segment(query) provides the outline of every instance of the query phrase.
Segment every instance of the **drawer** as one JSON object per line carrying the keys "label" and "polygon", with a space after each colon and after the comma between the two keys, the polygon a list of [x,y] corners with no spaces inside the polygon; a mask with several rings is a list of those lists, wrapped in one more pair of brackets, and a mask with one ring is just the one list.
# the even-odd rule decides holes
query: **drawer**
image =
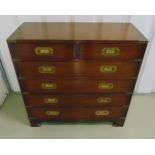
{"label": "drawer", "polygon": [[113,60],[125,60],[134,59],[138,59],[143,57],[146,46],[147,45],[141,44],[108,44],[98,43],[94,44],[88,43],[84,43],[86,44],[80,44],[80,55],[82,59],[96,59]]}
{"label": "drawer", "polygon": [[37,43],[39,44],[31,43],[22,43],[20,44],[10,44],[9,46],[12,56],[13,59],[30,60],[59,60],[72,59],[74,56],[74,51],[73,44],[65,43]]}
{"label": "drawer", "polygon": [[105,106],[119,106],[128,105],[130,101],[131,97],[131,95],[119,94],[104,94],[102,95],[24,95],[27,105],[38,107],[40,106],[57,107],[67,107],[65,106],[74,107],[80,107],[84,106],[95,107],[100,106],[98,107]]}
{"label": "drawer", "polygon": [[26,92],[37,93],[93,93],[112,92],[129,92],[133,91],[136,79],[124,80],[105,80],[87,79],[64,79],[57,79],[59,78],[51,79],[38,79],[38,78],[33,80],[31,79],[21,79],[19,80],[21,85],[22,91]]}
{"label": "drawer", "polygon": [[62,108],[32,108],[29,110],[31,113],[32,117],[34,117],[41,120],[47,119],[56,120],[63,120],[61,121],[70,120],[101,120],[105,118],[113,119],[121,117],[124,113],[125,109],[123,108]]}
{"label": "drawer", "polygon": [[139,62],[117,62],[113,63],[107,62],[108,63],[93,61],[74,61],[70,62],[50,62],[52,63],[44,62],[16,62],[16,67],[18,72],[18,76],[27,77],[49,77],[60,76],[67,77],[78,76],[93,77],[112,78],[121,78],[134,77],[138,75],[139,69],[141,63]]}

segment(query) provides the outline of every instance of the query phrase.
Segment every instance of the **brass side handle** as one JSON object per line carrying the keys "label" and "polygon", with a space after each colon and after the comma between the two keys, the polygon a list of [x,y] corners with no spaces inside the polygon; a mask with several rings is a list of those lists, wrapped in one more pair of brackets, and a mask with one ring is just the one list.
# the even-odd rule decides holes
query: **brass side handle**
{"label": "brass side handle", "polygon": [[95,110],[95,115],[100,116],[105,116],[109,115],[109,110],[97,110],[96,112]]}
{"label": "brass side handle", "polygon": [[50,47],[36,47],[35,50],[35,54],[41,56],[48,56],[49,55],[50,56],[54,54],[54,49]]}
{"label": "brass side handle", "polygon": [[52,74],[55,73],[56,70],[54,66],[39,66],[38,68],[38,72],[44,74],[48,73]]}
{"label": "brass side handle", "polygon": [[43,99],[44,103],[49,104],[54,104],[58,103],[58,98],[45,98]]}
{"label": "brass side handle", "polygon": [[60,112],[58,111],[46,111],[46,115],[51,116],[59,116],[60,114]]}
{"label": "brass side handle", "polygon": [[106,104],[111,103],[112,99],[109,97],[98,97],[96,100],[97,103],[102,104]]}
{"label": "brass side handle", "polygon": [[114,85],[115,84],[111,83],[102,82],[98,84],[98,88],[101,89],[107,89],[108,90],[113,89]]}
{"label": "brass side handle", "polygon": [[117,66],[115,65],[102,65],[101,67],[100,65],[99,71],[102,73],[113,73],[117,71]]}
{"label": "brass side handle", "polygon": [[109,47],[111,48],[108,47],[106,48],[101,49],[101,54],[105,56],[119,56],[120,54],[120,49],[116,47],[111,47],[113,48]]}
{"label": "brass side handle", "polygon": [[41,83],[41,88],[44,89],[56,89],[57,88],[57,84],[55,83]]}

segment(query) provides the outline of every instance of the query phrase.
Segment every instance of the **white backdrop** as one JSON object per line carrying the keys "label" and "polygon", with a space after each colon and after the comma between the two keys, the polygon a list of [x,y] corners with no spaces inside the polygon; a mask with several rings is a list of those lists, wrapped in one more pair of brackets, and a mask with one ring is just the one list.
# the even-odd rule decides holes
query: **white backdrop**
{"label": "white backdrop", "polygon": [[8,93],[8,91],[3,79],[2,74],[0,69],[0,106],[1,106],[5,99]]}
{"label": "white backdrop", "polygon": [[19,15],[17,16],[0,16],[0,52],[1,50],[0,56],[2,57],[2,61],[12,88],[15,91],[20,91],[19,87],[15,73],[13,66],[8,48],[6,42],[7,37],[22,23],[25,22],[78,22],[126,22],[130,22],[134,24],[149,40],[149,42],[140,73],[137,84],[135,90],[136,93],[148,93],[155,92],[155,71],[153,71],[153,69],[155,65],[155,51],[154,53],[155,47],[155,16],[139,16],[119,15],[115,16],[101,15],[98,16],[94,15],[85,15],[81,16],[77,15],[73,16],[65,15],[58,16],[54,15],[49,16],[25,16]]}

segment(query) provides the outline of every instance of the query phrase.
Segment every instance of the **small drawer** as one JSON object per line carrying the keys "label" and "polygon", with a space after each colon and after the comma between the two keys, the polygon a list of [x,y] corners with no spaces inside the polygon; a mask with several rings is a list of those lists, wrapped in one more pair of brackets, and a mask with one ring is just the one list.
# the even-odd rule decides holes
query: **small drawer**
{"label": "small drawer", "polygon": [[11,53],[13,59],[28,60],[28,61],[33,60],[59,60],[72,59],[74,56],[74,51],[73,44],[65,43],[41,43],[37,44],[33,43],[22,43],[20,44],[10,44],[9,46]]}
{"label": "small drawer", "polygon": [[110,92],[108,93],[115,92],[129,92],[133,91],[136,80],[135,79],[125,80],[105,80],[87,79],[61,79],[55,78],[57,79],[36,79],[32,80],[28,79],[21,79],[19,80],[21,85],[22,91],[26,92],[37,93],[97,93]]}
{"label": "small drawer", "polygon": [[24,95],[25,100],[27,104],[28,105],[36,107],[44,106],[53,107],[74,107],[96,107],[113,106],[119,106],[128,105],[130,101],[131,97],[131,95],[117,94],[105,94],[103,95]]}
{"label": "small drawer", "polygon": [[84,44],[80,44],[80,55],[82,59],[96,59],[113,60],[124,60],[135,59],[139,59],[143,57],[146,46],[147,45],[141,44],[122,44],[108,44],[98,43],[94,44],[88,43],[82,43]]}
{"label": "small drawer", "polygon": [[43,120],[47,119],[48,120],[59,120],[63,121],[69,120],[67,121],[74,120],[96,120],[109,119],[107,118],[112,119],[118,118],[122,116],[123,116],[125,109],[123,108],[68,108],[48,108],[32,108],[29,110],[32,116],[38,119]]}
{"label": "small drawer", "polygon": [[139,69],[141,63],[139,62],[110,62],[112,63],[108,62],[107,63],[92,61],[74,61],[70,62],[54,62],[50,63],[44,62],[15,62],[18,73],[18,76],[27,77],[52,77],[57,76],[70,77],[74,76],[83,77],[93,77],[112,78],[110,79],[119,78],[124,78],[133,77],[137,76]]}

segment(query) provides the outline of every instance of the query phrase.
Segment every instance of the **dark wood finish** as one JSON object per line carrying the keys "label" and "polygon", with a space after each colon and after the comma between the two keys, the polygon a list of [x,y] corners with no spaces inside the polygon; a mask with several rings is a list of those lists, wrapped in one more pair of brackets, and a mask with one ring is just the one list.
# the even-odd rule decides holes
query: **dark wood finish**
{"label": "dark wood finish", "polygon": [[[39,43],[41,44],[35,43],[36,44],[28,43],[23,43],[19,44],[9,44],[9,47],[12,52],[11,51],[12,57],[13,59],[26,60],[30,61],[31,60],[47,60],[45,61],[50,60],[56,61],[61,60],[66,60],[73,59],[75,55],[74,46],[73,44],[69,43],[68,44],[64,43]],[[51,47],[53,50],[53,54],[51,55],[38,55],[35,53],[35,49],[38,47]]]}
{"label": "dark wood finish", "polygon": [[[123,126],[124,124],[130,102],[136,81],[147,43],[147,39],[130,23],[23,23],[7,40],[14,65],[23,96],[24,101],[30,122],[31,126],[39,126],[41,122],[45,121],[52,122],[71,122],[80,121],[93,122],[112,121],[114,126]],[[38,47],[42,47],[43,55],[40,55],[36,49]],[[45,82],[47,87],[52,87],[52,89],[45,89]],[[52,51],[52,54],[47,55],[48,50]],[[102,86],[101,83],[107,84]],[[105,47],[107,51],[105,55]],[[114,56],[112,52],[116,52]]]}
{"label": "dark wood finish", "polygon": [[[117,92],[129,92],[133,91],[135,85],[135,81],[134,79],[128,80],[103,80],[85,79],[60,79],[56,78],[58,79],[48,79],[50,80],[44,79],[46,80],[40,79],[29,80],[23,79],[20,80],[21,87],[23,92],[40,93],[80,93],[97,93],[110,92],[108,93]],[[57,87],[56,89],[44,89],[41,87],[42,83],[54,83],[58,86]],[[111,83],[113,84],[113,88],[111,89],[99,89],[98,86],[100,83],[104,83],[103,82],[107,83]]]}
{"label": "dark wood finish", "polygon": [[36,22],[38,23],[31,22],[33,23],[24,23],[8,38],[8,42],[32,42],[38,42],[57,41],[61,42],[68,41],[98,41],[111,42],[113,43],[114,41],[121,42],[138,42],[136,43],[143,42],[147,43],[147,40],[132,24],[128,23],[76,23],[67,23],[69,22],[63,23],[42,23]]}
{"label": "dark wood finish", "polygon": [[[61,62],[54,62],[50,63],[44,62],[16,62],[16,67],[18,71],[18,76],[25,77],[53,77],[57,76],[70,77],[76,76],[77,77],[102,77],[103,79],[107,78],[111,79],[122,78],[129,78],[137,76],[139,70],[140,64],[140,62],[109,62],[103,63],[105,62],[91,61],[81,61],[77,60],[79,61]],[[40,73],[38,69],[41,66],[50,66],[54,67],[54,71],[55,70],[53,73],[49,72],[44,73]],[[101,73],[100,68],[103,67],[106,66],[116,66],[117,68],[118,69],[114,72],[102,72]]]}
{"label": "dark wood finish", "polygon": [[[85,44],[80,44],[80,53],[81,59],[91,59],[95,60],[97,59],[106,61],[109,60],[115,60],[113,61],[120,60],[124,60],[137,59],[141,59],[143,57],[146,46],[145,44],[137,44],[129,43],[125,44],[119,43],[121,44],[111,43],[113,44],[99,43],[92,44],[90,43],[83,43]],[[103,54],[102,53],[102,49],[105,48],[114,48],[112,47],[121,49],[119,55],[110,56],[106,56]]]}
{"label": "dark wood finish", "polygon": [[118,119],[113,122],[113,126],[118,127],[122,127],[123,126],[125,122],[125,118],[120,118]]}
{"label": "dark wood finish", "polygon": [[30,123],[32,127],[39,127],[40,126],[40,122],[38,120],[34,119],[30,119]]}
{"label": "dark wood finish", "polygon": [[[65,108],[31,108],[30,110],[34,118],[35,117],[36,117],[41,120],[49,120],[47,119],[54,120],[70,120],[68,121],[75,120],[101,120],[105,118],[109,119],[115,119],[121,117],[124,111],[124,108],[118,108],[114,107],[110,108],[108,107],[106,108],[73,108],[69,108],[71,109]],[[60,114],[57,116],[52,115],[50,116],[45,113],[48,111],[58,111]],[[95,112],[97,111],[107,111],[110,113],[107,115],[96,115]]]}
{"label": "dark wood finish", "polygon": [[[131,95],[117,94],[104,94],[98,95],[100,94],[95,95],[89,94],[91,95],[74,95],[70,94],[72,95],[24,95],[25,101],[26,99],[27,106],[39,107],[43,106],[42,107],[46,106],[47,107],[67,107],[65,106],[74,107],[96,107],[113,106],[120,106],[127,105],[130,103]],[[51,103],[47,103],[46,100],[47,98],[52,99],[57,99],[57,102]],[[103,98],[106,100],[105,98],[110,98],[109,102],[98,102],[99,98]]]}

